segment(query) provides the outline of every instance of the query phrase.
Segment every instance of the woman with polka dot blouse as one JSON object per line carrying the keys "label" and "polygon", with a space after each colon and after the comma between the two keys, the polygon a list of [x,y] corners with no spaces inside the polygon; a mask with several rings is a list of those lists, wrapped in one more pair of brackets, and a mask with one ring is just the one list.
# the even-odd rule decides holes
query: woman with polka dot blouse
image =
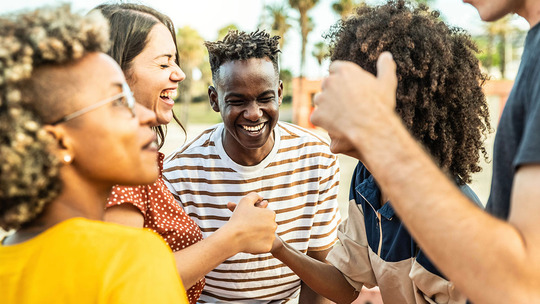
{"label": "woman with polka dot blouse", "polygon": [[[258,194],[252,193],[242,199],[231,216],[228,223],[203,241],[201,230],[176,201],[163,182],[161,174],[164,155],[158,152],[159,178],[154,184],[131,187],[118,186],[113,188],[109,198],[105,220],[131,226],[150,228],[163,237],[174,253],[178,271],[187,290],[188,298],[191,303],[195,303],[199,297],[205,284],[204,275],[230,257],[240,252],[257,253],[269,252],[275,237],[275,214],[272,210],[265,208],[267,203]],[[168,17],[144,5],[122,3],[124,4],[103,4],[96,8],[110,21],[111,45],[109,53],[121,66],[137,101],[155,112],[156,118],[153,128],[158,135],[161,147],[164,137],[164,126],[174,118],[179,123],[172,110],[179,82],[184,79],[185,75],[178,65],[178,57],[174,26]]]}

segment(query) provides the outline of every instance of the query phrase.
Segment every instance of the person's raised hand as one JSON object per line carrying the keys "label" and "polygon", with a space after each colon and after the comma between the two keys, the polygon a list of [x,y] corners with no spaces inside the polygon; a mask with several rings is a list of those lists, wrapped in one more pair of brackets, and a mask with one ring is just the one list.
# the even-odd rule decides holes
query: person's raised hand
{"label": "person's raised hand", "polygon": [[239,251],[249,253],[265,253],[270,251],[274,242],[277,225],[275,221],[275,212],[267,208],[268,202],[256,193],[252,192],[242,198],[238,204],[232,203],[228,203],[228,207],[233,213],[230,219],[224,227],[231,230],[235,234],[234,240],[239,246]]}
{"label": "person's raised hand", "polygon": [[367,137],[374,130],[384,127],[384,120],[387,115],[394,115],[396,99],[397,80],[396,73],[396,65],[390,53],[385,52],[380,55],[377,64],[377,77],[351,62],[341,61],[334,61],[329,67],[329,76],[322,82],[322,92],[315,96],[314,101],[316,107],[311,117],[312,123],[325,129],[331,134],[333,143],[332,150],[338,152],[349,151],[351,144],[348,140],[352,137],[351,134],[360,132]]}

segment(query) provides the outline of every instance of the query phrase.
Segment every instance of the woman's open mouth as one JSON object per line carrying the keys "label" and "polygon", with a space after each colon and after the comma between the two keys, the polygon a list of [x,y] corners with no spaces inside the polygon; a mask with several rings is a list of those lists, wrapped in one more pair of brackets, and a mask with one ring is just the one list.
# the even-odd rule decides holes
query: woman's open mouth
{"label": "woman's open mouth", "polygon": [[166,89],[168,90],[163,90],[160,94],[160,99],[164,102],[169,105],[174,105],[174,98],[178,97],[177,96],[177,89]]}

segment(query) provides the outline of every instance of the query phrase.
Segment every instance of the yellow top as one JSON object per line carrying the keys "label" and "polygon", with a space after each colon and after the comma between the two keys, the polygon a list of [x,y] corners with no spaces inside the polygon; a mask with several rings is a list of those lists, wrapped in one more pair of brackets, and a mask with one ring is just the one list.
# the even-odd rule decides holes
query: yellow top
{"label": "yellow top", "polygon": [[185,291],[175,266],[175,262],[170,249],[160,237],[150,231],[80,218],[73,218],[60,223],[27,241],[16,245],[0,246],[0,303],[6,304],[15,303],[24,304],[35,303],[188,303]]}

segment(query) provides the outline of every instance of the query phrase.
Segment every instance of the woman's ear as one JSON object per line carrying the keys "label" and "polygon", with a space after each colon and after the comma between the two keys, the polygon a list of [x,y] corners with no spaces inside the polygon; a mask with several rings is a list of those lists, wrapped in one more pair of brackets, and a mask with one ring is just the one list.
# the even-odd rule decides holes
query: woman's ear
{"label": "woman's ear", "polygon": [[53,153],[55,153],[60,160],[65,164],[69,164],[73,161],[74,157],[73,145],[71,139],[68,135],[63,127],[59,126],[46,125],[42,127],[51,135],[54,139],[56,143]]}

